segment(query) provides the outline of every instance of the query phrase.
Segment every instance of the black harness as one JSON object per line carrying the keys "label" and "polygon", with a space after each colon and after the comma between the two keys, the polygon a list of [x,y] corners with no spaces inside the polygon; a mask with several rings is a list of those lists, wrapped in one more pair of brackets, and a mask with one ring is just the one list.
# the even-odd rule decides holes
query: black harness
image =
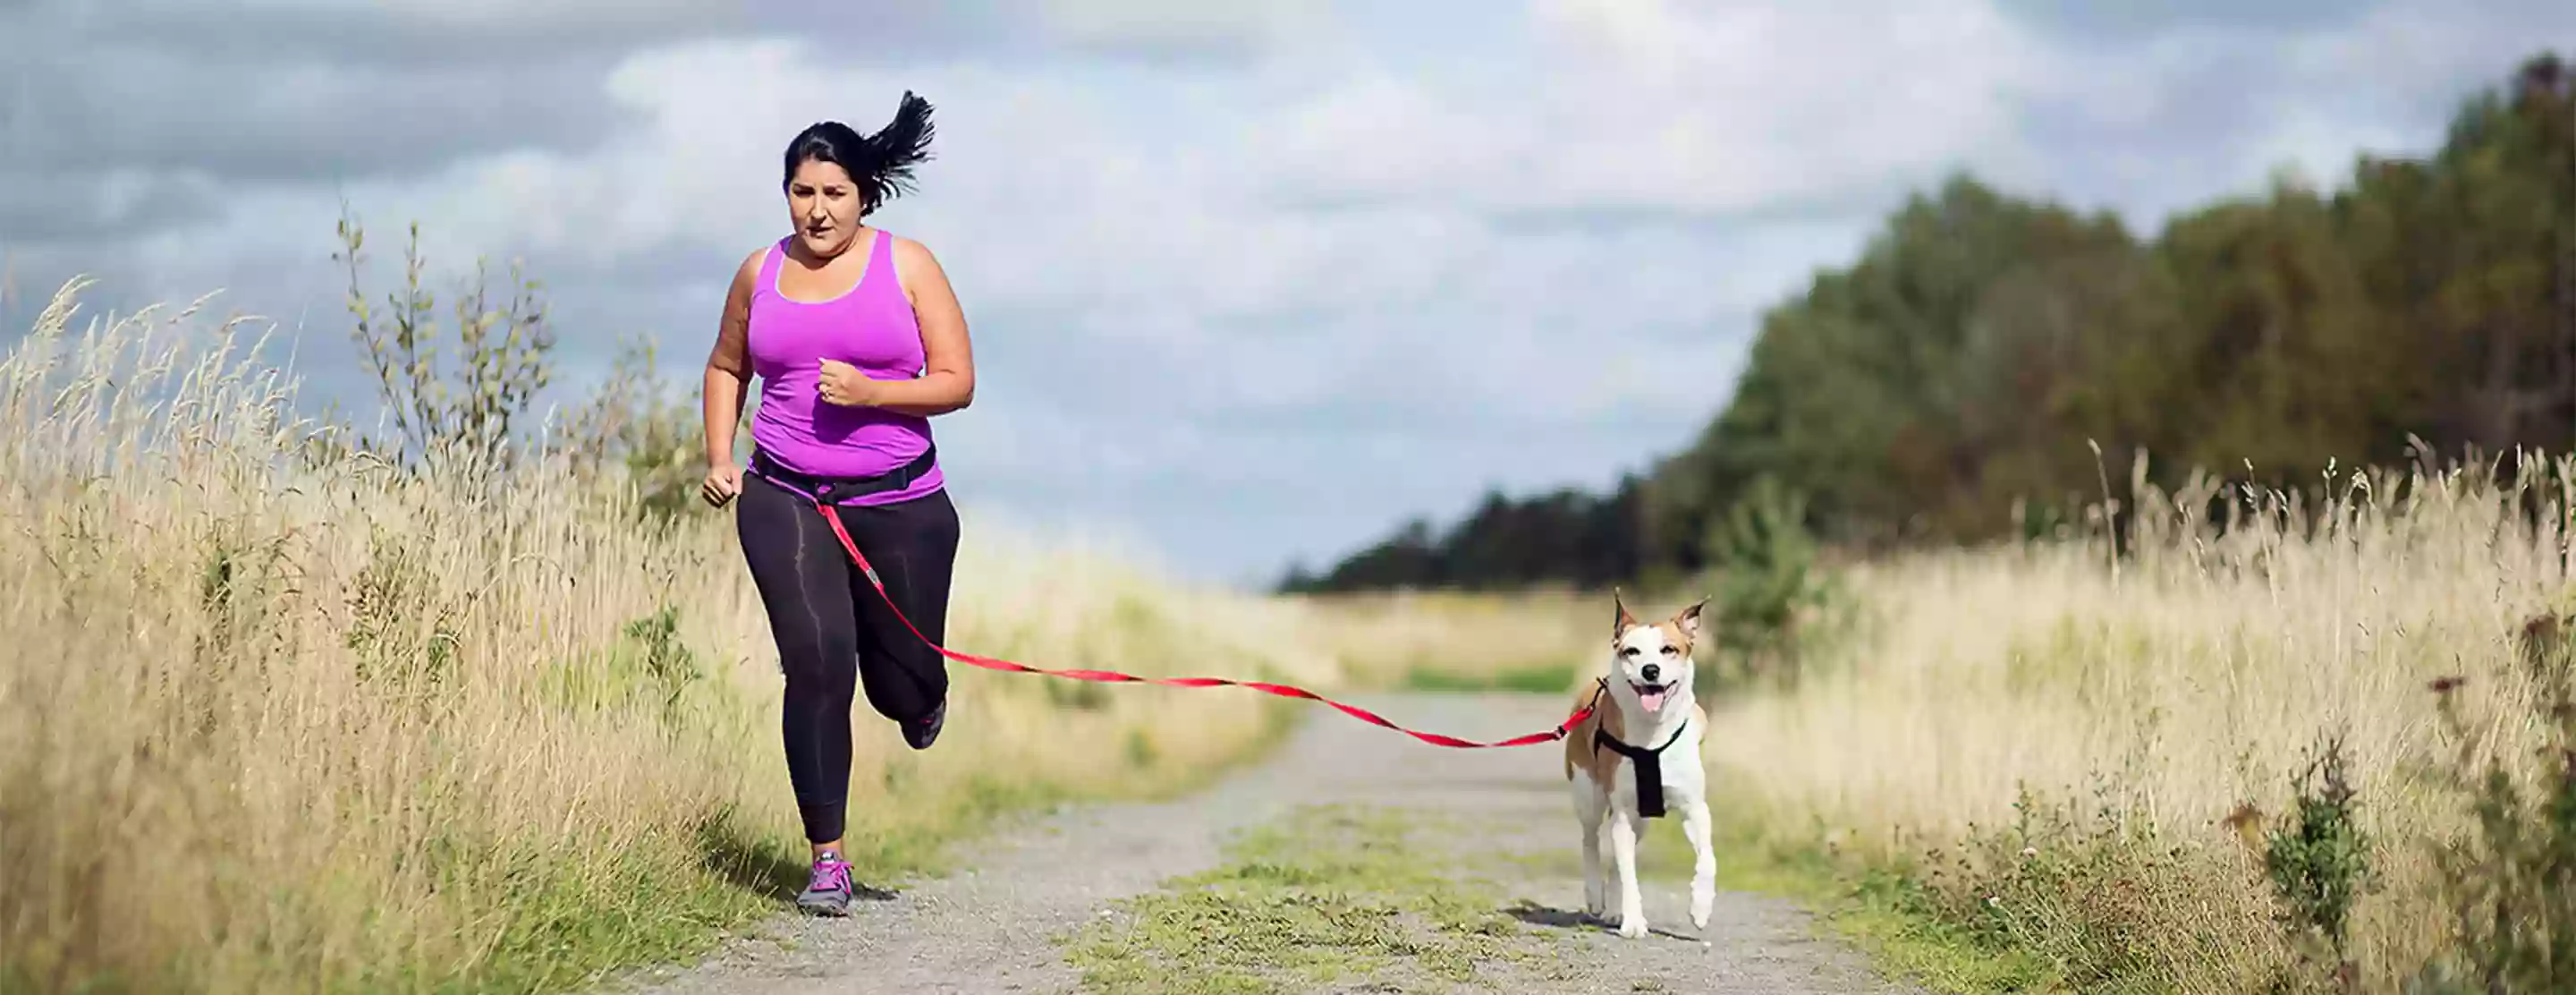
{"label": "black harness", "polygon": [[[1629,759],[1634,766],[1639,813],[1642,818],[1657,818],[1666,814],[1661,777],[1660,757],[1663,751],[1671,747],[1688,728],[1687,720],[1660,746],[1650,749],[1630,745],[1608,734],[1604,725],[1596,724],[1593,739],[1594,750],[1607,748]],[[1601,681],[1602,692],[1595,697],[1596,707],[1607,692],[1607,678]]]}

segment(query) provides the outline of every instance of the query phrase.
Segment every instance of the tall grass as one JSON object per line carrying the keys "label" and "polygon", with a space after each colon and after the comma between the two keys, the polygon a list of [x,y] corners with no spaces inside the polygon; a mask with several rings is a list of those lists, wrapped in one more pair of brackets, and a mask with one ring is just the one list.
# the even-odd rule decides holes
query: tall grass
{"label": "tall grass", "polygon": [[[1751,692],[1722,701],[1706,751],[1776,839],[1902,871],[1920,906],[1996,945],[2039,954],[2069,990],[2234,992],[2327,985],[2335,964],[2305,958],[2298,922],[2329,930],[2349,888],[2349,984],[2390,992],[2453,942],[2454,913],[2436,852],[2471,826],[2471,799],[2436,775],[2453,761],[2531,775],[2545,732],[2521,636],[2529,619],[2566,609],[2569,576],[2565,463],[2505,480],[2473,466],[2337,475],[2311,497],[2197,484],[2173,494],[2136,482],[2137,522],[2123,557],[2095,538],[1923,555],[1853,568],[1845,577],[1868,622],[1814,661],[1795,690]],[[2464,743],[2447,735],[2439,712],[2456,704],[2469,719]],[[2204,511],[2226,508],[2224,529]]]}
{"label": "tall grass", "polygon": [[[779,910],[780,889],[801,883],[802,846],[776,735],[777,665],[726,515],[699,509],[658,525],[614,481],[584,482],[552,456],[488,477],[434,461],[415,473],[320,442],[320,426],[294,417],[294,381],[257,363],[246,327],[189,309],[76,323],[77,286],[66,287],[0,369],[0,989],[279,992],[563,989],[621,964],[691,954],[722,929]],[[1280,712],[1265,695],[1075,685],[959,667],[948,732],[920,754],[859,705],[850,844],[872,878],[937,866],[941,843],[1019,804],[1068,794],[1153,793],[1191,784],[1273,736]],[[1327,680],[1334,666],[1294,619],[1261,602],[1194,590],[1014,533],[969,508],[950,632],[954,646],[1053,664]]]}

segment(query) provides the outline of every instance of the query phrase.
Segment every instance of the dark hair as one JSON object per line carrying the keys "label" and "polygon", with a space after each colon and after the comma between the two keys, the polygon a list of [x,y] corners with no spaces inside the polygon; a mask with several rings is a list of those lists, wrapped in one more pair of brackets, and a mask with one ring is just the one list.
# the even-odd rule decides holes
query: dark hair
{"label": "dark hair", "polygon": [[858,186],[862,201],[862,214],[875,211],[882,203],[913,189],[913,167],[930,158],[928,147],[933,135],[930,103],[907,89],[902,96],[894,120],[868,137],[837,121],[818,122],[805,128],[789,143],[783,159],[782,190],[791,180],[798,165],[810,160],[833,163],[844,169]]}

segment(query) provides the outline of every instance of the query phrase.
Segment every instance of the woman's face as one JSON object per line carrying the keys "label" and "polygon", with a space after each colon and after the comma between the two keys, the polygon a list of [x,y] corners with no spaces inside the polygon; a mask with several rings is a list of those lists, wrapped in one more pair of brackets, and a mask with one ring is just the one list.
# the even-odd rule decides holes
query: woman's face
{"label": "woman's face", "polygon": [[857,186],[840,166],[811,158],[799,164],[788,183],[786,193],[792,222],[806,250],[817,257],[832,258],[848,248],[858,232],[861,200]]}

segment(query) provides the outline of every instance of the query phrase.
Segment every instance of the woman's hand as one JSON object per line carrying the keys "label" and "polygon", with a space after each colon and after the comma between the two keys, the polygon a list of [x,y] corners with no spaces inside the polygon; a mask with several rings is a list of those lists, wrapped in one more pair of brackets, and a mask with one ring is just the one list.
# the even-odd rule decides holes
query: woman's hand
{"label": "woman's hand", "polygon": [[729,463],[716,466],[710,470],[702,483],[701,497],[711,506],[720,508],[740,494],[742,469]]}
{"label": "woman's hand", "polygon": [[820,372],[818,376],[818,395],[824,402],[846,407],[870,407],[880,404],[884,393],[879,382],[867,376],[853,365],[827,358],[820,360]]}
{"label": "woman's hand", "polygon": [[718,334],[706,361],[702,407],[706,464],[710,469],[702,484],[701,496],[709,505],[721,508],[740,493],[741,471],[734,462],[733,446],[742,408],[753,375],[747,348],[749,307],[757,275],[767,250],[756,250],[738,266],[719,321]]}

